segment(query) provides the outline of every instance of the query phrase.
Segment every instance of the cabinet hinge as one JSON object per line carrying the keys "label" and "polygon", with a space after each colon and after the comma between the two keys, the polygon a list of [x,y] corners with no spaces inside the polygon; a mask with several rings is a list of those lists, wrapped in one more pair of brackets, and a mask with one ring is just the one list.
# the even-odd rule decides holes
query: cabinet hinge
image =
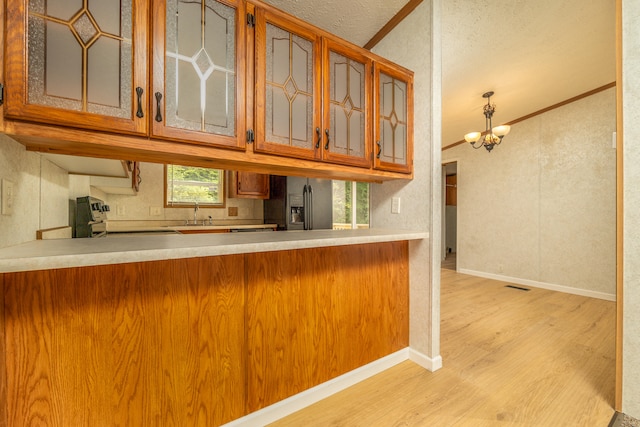
{"label": "cabinet hinge", "polygon": [[255,15],[251,14],[252,13],[247,13],[247,25],[251,27],[255,27],[256,22]]}
{"label": "cabinet hinge", "polygon": [[1,82],[0,84],[0,106],[3,105],[4,101],[4,86]]}
{"label": "cabinet hinge", "polygon": [[251,129],[250,128],[247,132],[247,139],[246,139],[249,144],[253,143],[255,139],[255,135],[253,130]]}

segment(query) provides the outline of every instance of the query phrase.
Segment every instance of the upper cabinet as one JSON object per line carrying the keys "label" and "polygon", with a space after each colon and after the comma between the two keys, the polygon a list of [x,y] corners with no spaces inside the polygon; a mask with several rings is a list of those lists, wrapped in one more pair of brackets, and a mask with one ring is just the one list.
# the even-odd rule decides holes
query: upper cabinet
{"label": "upper cabinet", "polygon": [[320,140],[322,136],[320,129],[320,70],[319,66],[320,50],[320,38],[310,29],[262,8],[256,8],[255,47],[256,77],[256,114],[255,151],[309,159],[320,159]]}
{"label": "upper cabinet", "polygon": [[372,181],[412,177],[413,167],[413,73],[258,0],[6,0],[5,63],[5,98],[3,132],[41,152],[54,147],[58,153],[200,165],[223,169]]}
{"label": "upper cabinet", "polygon": [[7,95],[5,113],[8,118],[135,134],[146,134],[148,129],[147,112],[147,18],[148,0],[99,1],[67,0],[7,0],[6,5],[8,27],[5,51],[5,83]]}
{"label": "upper cabinet", "polygon": [[372,107],[371,91],[372,61],[361,53],[329,39],[325,38],[323,42],[323,98],[322,153],[325,160],[342,164],[367,167],[371,165],[371,119]]}
{"label": "upper cabinet", "polygon": [[258,7],[256,11],[255,45],[256,71],[256,118],[255,151],[308,159],[312,159],[353,166],[371,167],[371,79],[372,61],[362,51],[345,45],[320,34],[314,29],[276,12]]}
{"label": "upper cabinet", "polygon": [[151,99],[153,113],[152,122],[152,136],[234,148],[244,148],[245,144],[245,39],[246,31],[244,2],[240,0],[154,0],[153,41],[153,62],[152,66],[153,88]]}
{"label": "upper cabinet", "polygon": [[410,173],[413,169],[413,75],[408,71],[376,61],[375,65],[374,86],[375,123],[374,128],[374,138],[376,146],[375,163],[376,168],[395,172]]}

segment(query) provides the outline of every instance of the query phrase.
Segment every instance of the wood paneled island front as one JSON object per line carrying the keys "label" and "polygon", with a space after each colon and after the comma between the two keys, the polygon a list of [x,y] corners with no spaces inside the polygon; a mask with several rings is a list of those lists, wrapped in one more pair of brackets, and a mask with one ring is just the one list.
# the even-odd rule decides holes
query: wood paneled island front
{"label": "wood paneled island front", "polygon": [[[409,268],[408,240],[425,238],[424,233],[398,233],[371,230],[347,231],[248,233],[234,235],[156,236],[104,239],[79,239],[50,243],[43,241],[0,250],[0,284],[2,288],[0,358],[0,425],[13,426],[153,426],[222,425],[409,346]],[[94,251],[81,252],[93,243]]]}

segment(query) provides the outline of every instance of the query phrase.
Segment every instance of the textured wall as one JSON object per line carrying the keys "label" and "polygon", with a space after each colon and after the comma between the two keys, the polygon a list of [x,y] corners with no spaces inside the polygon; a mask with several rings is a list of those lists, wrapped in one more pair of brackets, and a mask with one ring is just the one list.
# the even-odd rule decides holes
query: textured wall
{"label": "textured wall", "polygon": [[[574,288],[613,298],[615,291],[615,151],[612,147],[612,134],[615,130],[615,88],[605,91],[514,125],[502,144],[488,154],[485,149],[473,150],[467,143],[443,152],[443,160],[458,160],[458,269],[473,271]],[[480,110],[478,124],[483,124]]]}
{"label": "textured wall", "polygon": [[0,247],[7,247],[34,240],[38,229],[50,228],[68,225],[68,178],[67,173],[38,154],[26,151],[25,147],[6,136],[0,134],[0,179],[7,179],[13,182],[15,195],[13,211],[13,215],[0,215]]}
{"label": "textured wall", "polygon": [[623,12],[623,52],[622,77],[623,81],[624,171],[624,279],[623,301],[624,305],[623,344],[623,398],[622,411],[636,418],[640,418],[640,247],[640,192],[638,188],[640,181],[640,119],[640,25],[640,3],[633,0],[622,0]]}
{"label": "textured wall", "polygon": [[[371,196],[372,211],[371,216],[372,226],[376,228],[400,228],[429,231],[431,236],[430,241],[412,243],[410,272],[411,280],[411,348],[431,358],[439,357],[439,323],[437,319],[439,307],[439,270],[431,272],[431,249],[439,237],[439,230],[436,237],[431,227],[435,223],[432,214],[432,166],[434,146],[432,141],[439,138],[439,127],[435,132],[432,122],[440,122],[439,111],[432,111],[433,92],[433,69],[440,66],[432,60],[434,53],[429,51],[432,41],[432,23],[440,19],[433,16],[440,1],[427,1],[422,3],[397,27],[372,50],[378,54],[414,71],[414,100],[415,104],[414,119],[414,178],[411,182],[399,181],[372,185]],[[399,214],[391,214],[391,197],[401,197],[401,210]]]}

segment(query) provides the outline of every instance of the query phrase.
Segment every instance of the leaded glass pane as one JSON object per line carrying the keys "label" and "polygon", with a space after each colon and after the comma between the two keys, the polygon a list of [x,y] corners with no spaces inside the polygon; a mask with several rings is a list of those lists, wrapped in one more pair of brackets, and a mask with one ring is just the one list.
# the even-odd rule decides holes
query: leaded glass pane
{"label": "leaded glass pane", "polygon": [[236,86],[235,57],[235,42],[236,10],[213,0],[196,1],[180,0],[169,0],[167,4],[166,31],[166,67],[165,71],[166,103],[166,122],[167,126],[230,136],[235,136],[235,90]]}
{"label": "leaded glass pane", "polygon": [[101,104],[116,108],[120,105],[119,92],[120,76],[119,62],[113,59],[119,57],[119,50],[120,46],[117,40],[105,38],[100,38],[92,47],[89,51],[88,72],[88,99],[90,103]]}
{"label": "leaded glass pane", "polygon": [[86,4],[81,0],[29,0],[28,23],[28,103],[81,112],[90,112],[114,117],[132,118],[133,75],[131,32],[133,19],[131,1],[109,0],[92,0]]}
{"label": "leaded glass pane", "polygon": [[407,83],[395,79],[381,72],[380,77],[380,134],[382,146],[381,158],[383,161],[398,164],[406,164],[407,144]]}
{"label": "leaded glass pane", "polygon": [[267,36],[266,67],[266,140],[273,143],[308,149],[313,147],[313,60],[313,42],[298,36],[271,24],[267,24],[266,29]]}
{"label": "leaded glass pane", "polygon": [[330,110],[331,152],[363,158],[365,149],[365,117],[364,112],[365,98],[365,65],[332,51],[329,58],[331,71],[330,80]]}

